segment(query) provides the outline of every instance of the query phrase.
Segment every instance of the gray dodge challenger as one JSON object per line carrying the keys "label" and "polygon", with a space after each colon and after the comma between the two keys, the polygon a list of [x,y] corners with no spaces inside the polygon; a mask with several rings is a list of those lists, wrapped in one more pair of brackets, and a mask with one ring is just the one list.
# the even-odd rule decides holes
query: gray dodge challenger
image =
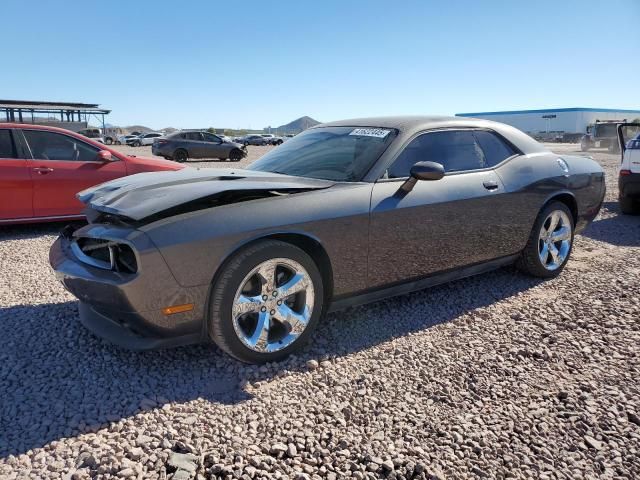
{"label": "gray dodge challenger", "polygon": [[99,337],[128,348],[143,349],[211,341],[239,360],[257,363],[280,359],[303,345],[326,312],[409,292],[512,264],[529,275],[545,278],[557,276],[569,260],[574,237],[596,217],[605,195],[604,170],[590,158],[554,154],[519,130],[503,124],[467,118],[433,117],[360,118],[323,124],[303,132],[257,160],[247,169],[185,169],[173,172],[142,173],[105,183],[79,193],[89,224],[80,228],[67,227],[50,249],[50,263],[67,289],[79,299],[80,321]]}

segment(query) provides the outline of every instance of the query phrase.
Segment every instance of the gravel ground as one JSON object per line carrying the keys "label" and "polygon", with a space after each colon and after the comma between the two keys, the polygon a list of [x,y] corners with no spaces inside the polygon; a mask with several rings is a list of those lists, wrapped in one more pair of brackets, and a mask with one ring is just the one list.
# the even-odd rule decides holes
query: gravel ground
{"label": "gravel ground", "polygon": [[[0,234],[0,478],[134,478],[317,479],[534,478],[549,479],[640,478],[640,217],[620,216],[616,199],[616,155],[594,153],[609,175],[606,203],[596,222],[576,240],[572,258],[560,278],[543,282],[507,269],[330,315],[305,351],[282,363],[258,367],[240,364],[209,345],[142,353],[124,352],[95,338],[78,323],[76,302],[57,282],[47,264],[47,252],[59,226],[11,227]],[[573,152],[576,146],[553,146],[558,152]]]}

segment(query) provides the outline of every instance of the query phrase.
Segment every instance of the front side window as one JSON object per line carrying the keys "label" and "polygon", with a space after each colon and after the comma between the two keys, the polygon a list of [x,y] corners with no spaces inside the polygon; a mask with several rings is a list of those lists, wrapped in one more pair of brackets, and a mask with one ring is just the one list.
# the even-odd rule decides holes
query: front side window
{"label": "front side window", "polygon": [[442,164],[446,172],[457,172],[482,169],[494,166],[514,154],[514,150],[491,132],[478,130],[446,130],[444,131],[426,133],[419,136],[410,142],[387,171],[388,178],[401,178],[409,176],[411,168],[415,163],[423,161],[430,161]]}
{"label": "front side window", "polygon": [[59,160],[82,161],[95,161],[99,149],[85,143],[73,137],[62,134],[52,132],[37,130],[24,130],[23,132],[29,146],[34,159],[43,160]]}
{"label": "front side window", "polygon": [[306,130],[277,148],[272,150],[251,165],[248,169],[298,176],[338,181],[360,181],[374,164],[397,135],[396,129],[353,127],[323,127]]}
{"label": "front side window", "polygon": [[204,140],[208,142],[219,143],[221,143],[221,139],[216,136],[212,134],[208,133],[203,133]]}
{"label": "front side window", "polygon": [[16,153],[10,130],[8,129],[2,129],[0,132],[0,159],[4,158],[11,159],[16,158]]}

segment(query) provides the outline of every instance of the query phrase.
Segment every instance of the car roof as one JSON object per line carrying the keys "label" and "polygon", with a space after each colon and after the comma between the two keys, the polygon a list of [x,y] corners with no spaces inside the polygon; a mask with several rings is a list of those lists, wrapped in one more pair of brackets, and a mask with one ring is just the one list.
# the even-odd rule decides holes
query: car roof
{"label": "car roof", "polygon": [[[38,124],[24,123],[4,122],[6,123],[0,123],[0,128],[26,128],[30,129],[51,131],[56,132],[68,134],[71,133],[76,134],[78,133],[71,130],[50,126]],[[87,130],[86,128],[82,130]]]}
{"label": "car roof", "polygon": [[521,131],[511,126],[502,123],[468,117],[434,116],[390,116],[386,117],[370,117],[342,120],[316,125],[312,129],[327,127],[373,127],[395,129],[399,131],[399,137],[403,140],[425,130],[445,128],[483,128],[495,131],[504,137],[526,154],[548,152],[545,147]]}

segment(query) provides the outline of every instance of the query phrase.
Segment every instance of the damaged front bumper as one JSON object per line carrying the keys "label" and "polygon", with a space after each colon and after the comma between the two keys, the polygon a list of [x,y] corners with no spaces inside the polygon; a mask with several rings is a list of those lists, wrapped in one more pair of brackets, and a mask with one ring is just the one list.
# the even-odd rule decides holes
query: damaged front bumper
{"label": "damaged front bumper", "polygon": [[[208,293],[208,286],[184,288],[178,284],[158,250],[143,232],[126,228],[101,225],[89,225],[73,232],[67,230],[51,246],[49,259],[52,267],[67,290],[80,300],[80,321],[96,335],[112,343],[129,349],[142,350],[202,342],[206,338],[204,325],[206,300]],[[137,273],[123,273],[91,265],[82,260],[74,247],[78,239],[88,237],[127,243],[134,248],[138,259]],[[181,304],[194,304],[193,310],[170,315],[163,314],[162,308]]]}

